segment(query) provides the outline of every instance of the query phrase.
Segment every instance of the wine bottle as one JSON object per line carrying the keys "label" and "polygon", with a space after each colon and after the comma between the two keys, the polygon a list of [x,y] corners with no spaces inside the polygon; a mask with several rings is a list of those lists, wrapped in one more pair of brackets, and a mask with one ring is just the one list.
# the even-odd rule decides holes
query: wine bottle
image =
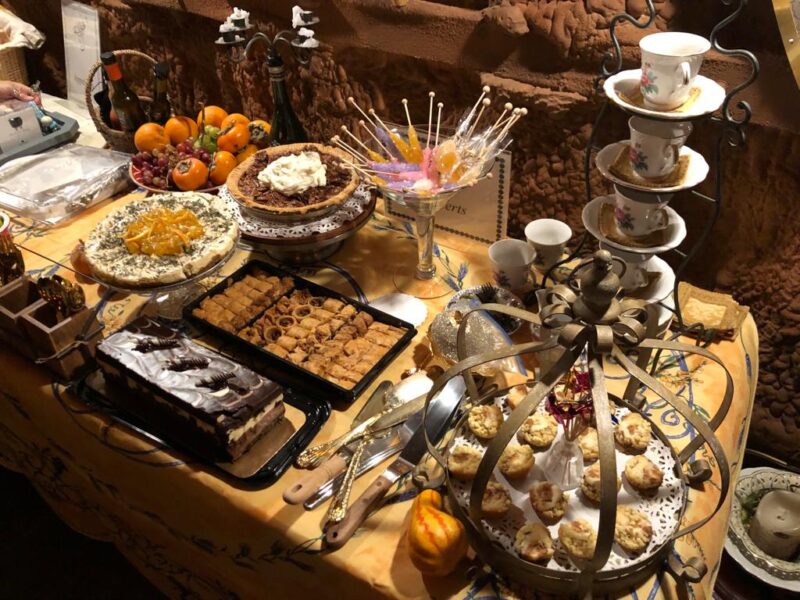
{"label": "wine bottle", "polygon": [[169,64],[164,62],[158,62],[154,68],[154,78],[155,76],[153,99],[150,108],[150,121],[163,125],[172,115],[172,109],[168,94],[168,84]]}
{"label": "wine bottle", "polygon": [[111,88],[111,102],[114,112],[119,120],[121,127],[124,131],[134,131],[148,120],[138,97],[124,80],[121,69],[113,52],[101,53],[101,60],[109,80]]}
{"label": "wine bottle", "polygon": [[308,141],[307,135],[301,123],[292,108],[284,76],[285,71],[283,61],[275,51],[269,55],[268,63],[274,107],[268,143],[272,146],[304,142]]}

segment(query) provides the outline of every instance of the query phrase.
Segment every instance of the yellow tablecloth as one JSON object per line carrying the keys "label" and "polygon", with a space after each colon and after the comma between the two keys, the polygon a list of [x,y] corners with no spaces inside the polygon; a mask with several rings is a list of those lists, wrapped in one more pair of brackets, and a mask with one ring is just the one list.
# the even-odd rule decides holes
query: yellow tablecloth
{"label": "yellow tablecloth", "polygon": [[[272,488],[252,489],[225,481],[179,452],[167,451],[85,405],[42,369],[17,356],[0,350],[0,463],[27,476],[66,523],[88,536],[112,542],[147,577],[170,596],[269,598],[309,597],[324,598],[510,597],[514,594],[488,569],[464,563],[457,573],[444,579],[422,578],[406,556],[404,532],[413,489],[398,489],[384,508],[372,515],[358,535],[337,553],[320,551],[320,528],[325,509],[308,512],[282,502],[281,493],[302,475],[292,467]],[[329,261],[337,268],[323,268],[309,278],[353,296],[349,276],[359,283],[370,300],[394,290],[389,273],[398,262],[414,263],[416,248],[409,230],[400,223],[377,215]],[[718,435],[734,468],[734,481],[746,438],[757,372],[757,331],[749,317],[738,340],[712,346],[734,376],[735,390],[732,407]],[[664,370],[661,379],[699,411],[714,412],[724,384],[721,369],[695,357],[668,356],[674,365]],[[123,199],[97,207],[72,223],[48,231],[16,223],[15,239],[27,248],[63,262],[74,244]],[[437,266],[455,288],[483,283],[491,279],[485,247],[438,233]],[[695,597],[707,597],[719,564],[728,517],[728,506],[697,533],[678,543],[677,550],[682,559],[697,553],[705,558],[711,571],[701,584],[692,586]],[[100,313],[109,331],[117,328],[142,306],[144,299],[132,296],[109,302]],[[661,402],[650,401],[648,408],[680,448],[692,435]],[[315,442],[342,434],[363,402],[364,395],[345,411],[335,411]],[[679,597],[670,577],[663,575],[630,592],[633,598]],[[428,327],[421,325],[418,339],[378,378],[398,379],[401,372],[413,365],[413,349]],[[707,483],[710,498],[694,499],[686,514],[687,523],[701,517],[715,499],[716,490]],[[25,252],[28,268],[34,275],[58,270],[57,265]],[[241,248],[222,272],[230,273],[254,254]],[[609,369],[611,392],[622,393],[625,381]],[[429,321],[445,303],[445,298],[428,302]],[[354,494],[359,494],[372,479],[368,474],[355,483]],[[97,285],[86,286],[90,302],[97,299]]]}

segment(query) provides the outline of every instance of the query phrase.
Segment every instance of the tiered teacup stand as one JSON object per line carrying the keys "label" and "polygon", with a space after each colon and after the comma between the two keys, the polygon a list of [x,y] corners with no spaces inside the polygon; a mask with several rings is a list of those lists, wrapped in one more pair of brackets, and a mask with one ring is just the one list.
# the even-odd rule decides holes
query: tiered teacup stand
{"label": "tiered teacup stand", "polygon": [[[752,53],[744,50],[731,50],[721,46],[718,37],[721,31],[740,16],[748,0],[720,0],[725,5],[736,4],[735,10],[715,26],[710,35],[711,49],[721,54],[737,56],[749,62],[752,70],[748,79],[727,92],[719,83],[699,74],[694,81],[690,98],[682,107],[668,111],[661,111],[646,107],[641,101],[641,69],[623,70],[621,49],[615,28],[624,21],[640,29],[648,28],[655,20],[656,13],[652,0],[646,0],[647,18],[638,20],[626,12],[615,16],[609,26],[613,50],[605,55],[595,85],[596,92],[607,97],[596,119],[586,148],[585,173],[587,200],[582,216],[587,235],[596,238],[601,246],[624,260],[629,269],[640,270],[649,280],[639,282],[639,286],[630,285],[628,295],[657,305],[662,336],[674,318],[673,328],[678,336],[693,327],[684,321],[678,297],[678,285],[687,265],[704,245],[719,216],[723,197],[723,160],[726,147],[743,145],[745,139],[744,128],[751,118],[751,107],[741,100],[736,104],[738,115],[733,115],[731,104],[735,96],[754,81],[759,71],[758,61]],[[654,183],[638,176],[632,168],[618,169],[620,154],[628,144],[628,140],[602,147],[596,146],[596,135],[610,103],[632,116],[670,125],[707,120],[720,125],[710,168],[703,156],[685,145],[681,150],[680,174],[665,179],[670,183]],[[603,176],[613,183],[624,196],[638,203],[655,203],[664,208],[666,227],[644,238],[632,238],[617,223],[618,219],[608,218],[614,207],[615,195],[594,197],[591,184],[591,157],[596,151],[595,164]],[[689,250],[679,248],[687,234],[685,220],[667,204],[674,193],[687,192],[710,205],[712,210],[700,236]],[[672,252],[680,261],[675,271],[658,255]],[[710,175],[713,180],[711,196],[695,189]],[[575,253],[584,246],[585,238]]]}

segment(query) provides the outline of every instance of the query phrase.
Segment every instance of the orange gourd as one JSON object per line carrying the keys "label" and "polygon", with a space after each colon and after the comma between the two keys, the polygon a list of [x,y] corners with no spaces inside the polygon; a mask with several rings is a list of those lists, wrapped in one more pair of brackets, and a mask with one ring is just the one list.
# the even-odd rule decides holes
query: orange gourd
{"label": "orange gourd", "polygon": [[434,490],[423,490],[414,501],[411,510],[411,518],[407,534],[408,550],[412,562],[416,568],[426,575],[443,576],[452,573],[460,560],[466,555],[468,545],[464,526],[459,520],[444,512],[442,495]]}

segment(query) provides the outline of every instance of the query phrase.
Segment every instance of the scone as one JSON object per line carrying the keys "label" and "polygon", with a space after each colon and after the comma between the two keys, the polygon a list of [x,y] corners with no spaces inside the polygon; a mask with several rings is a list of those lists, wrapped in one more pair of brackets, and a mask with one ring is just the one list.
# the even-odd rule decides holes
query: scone
{"label": "scone", "polygon": [[617,507],[615,530],[615,540],[624,550],[634,553],[639,553],[645,550],[651,541],[653,533],[651,522],[645,514],[632,508],[625,506]]}
{"label": "scone", "polygon": [[533,450],[528,445],[511,445],[506,448],[502,454],[498,464],[499,469],[502,474],[509,479],[521,479],[525,478],[533,465],[535,461]]}
{"label": "scone", "polygon": [[595,462],[599,457],[599,449],[598,434],[596,429],[592,427],[587,427],[579,436],[577,441],[583,456],[584,462]]}
{"label": "scone", "polygon": [[482,458],[482,453],[478,450],[469,446],[457,446],[450,451],[448,458],[448,469],[453,477],[462,481],[470,481],[476,477],[479,464]]}
{"label": "scone", "polygon": [[549,560],[554,555],[554,544],[552,538],[548,529],[540,523],[527,523],[516,532],[514,547],[517,553],[524,559],[533,562],[543,562]]}
{"label": "scone", "polygon": [[[597,462],[584,470],[581,485],[581,489],[583,493],[587,498],[596,503],[600,503],[600,463]],[[617,490],[618,492],[621,486],[621,481],[619,477],[617,477]]]}
{"label": "scone", "polygon": [[624,451],[631,453],[640,453],[645,451],[652,437],[650,423],[637,413],[630,413],[622,418],[615,431],[615,439]]}
{"label": "scone", "polygon": [[489,518],[498,518],[502,517],[508,512],[512,505],[512,501],[509,492],[500,482],[488,482],[482,501],[481,506],[483,516]]}
{"label": "scone", "polygon": [[553,523],[559,520],[564,516],[567,506],[568,499],[557,484],[547,481],[542,481],[534,484],[529,491],[529,496],[531,504],[538,517],[548,523]]}
{"label": "scone", "polygon": [[631,458],[627,462],[624,469],[625,476],[628,481],[637,491],[644,492],[653,492],[663,483],[663,472],[645,456],[640,455]]}
{"label": "scone", "polygon": [[497,406],[492,404],[490,405],[483,405],[474,407],[470,410],[468,418],[468,426],[474,435],[481,439],[492,439],[497,433],[504,420],[502,410]]}
{"label": "scone", "polygon": [[554,417],[549,414],[538,413],[527,418],[517,433],[517,437],[520,442],[531,446],[535,448],[545,448],[553,442],[558,430],[558,424]]}
{"label": "scone", "polygon": [[579,519],[574,521],[562,524],[559,528],[559,540],[561,544],[573,559],[589,559],[593,557],[597,538],[597,534],[594,528],[586,521],[582,519]]}

